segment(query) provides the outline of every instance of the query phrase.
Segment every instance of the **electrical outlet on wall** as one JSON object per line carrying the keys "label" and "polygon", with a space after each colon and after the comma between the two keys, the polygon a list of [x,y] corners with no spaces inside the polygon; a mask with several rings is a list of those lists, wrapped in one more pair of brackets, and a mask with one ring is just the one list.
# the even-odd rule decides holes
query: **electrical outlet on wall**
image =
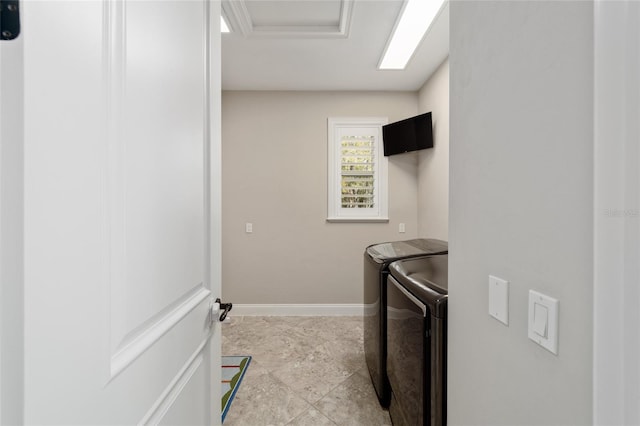
{"label": "electrical outlet on wall", "polygon": [[509,316],[508,301],[508,281],[489,275],[489,314],[496,319],[506,325],[508,325],[509,321],[508,316]]}

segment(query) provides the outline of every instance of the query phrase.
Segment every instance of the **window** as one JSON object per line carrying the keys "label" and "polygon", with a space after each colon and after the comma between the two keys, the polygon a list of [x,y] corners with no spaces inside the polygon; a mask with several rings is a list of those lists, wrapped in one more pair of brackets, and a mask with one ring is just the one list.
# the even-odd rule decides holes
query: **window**
{"label": "window", "polygon": [[386,118],[375,117],[371,118],[328,118],[328,221],[388,221],[387,190],[387,158],[383,156],[382,135],[382,125],[389,123]]}

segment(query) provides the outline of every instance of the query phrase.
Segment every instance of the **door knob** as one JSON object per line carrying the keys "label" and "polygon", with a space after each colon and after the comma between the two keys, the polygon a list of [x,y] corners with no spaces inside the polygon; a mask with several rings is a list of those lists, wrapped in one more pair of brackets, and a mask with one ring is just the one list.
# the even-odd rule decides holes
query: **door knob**
{"label": "door knob", "polygon": [[219,321],[221,322],[225,320],[230,310],[232,309],[233,305],[232,303],[222,303],[220,298],[217,298],[211,307],[211,313],[212,319],[218,317]]}

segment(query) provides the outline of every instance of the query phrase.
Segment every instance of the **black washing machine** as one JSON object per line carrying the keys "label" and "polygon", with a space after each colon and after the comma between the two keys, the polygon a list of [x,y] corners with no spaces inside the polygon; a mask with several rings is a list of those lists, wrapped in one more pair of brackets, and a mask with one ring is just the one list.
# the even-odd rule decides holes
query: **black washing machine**
{"label": "black washing machine", "polygon": [[390,276],[387,283],[387,368],[391,392],[389,412],[394,426],[414,425],[435,426],[446,426],[446,379],[447,331],[448,256],[430,256],[394,262],[390,266]]}
{"label": "black washing machine", "polygon": [[380,403],[385,408],[389,406],[390,394],[386,365],[387,349],[387,330],[386,311],[387,277],[389,273],[389,265],[395,261],[419,256],[448,254],[448,243],[437,239],[413,239],[404,241],[389,242],[371,245],[364,250],[364,346],[366,361],[370,375]]}

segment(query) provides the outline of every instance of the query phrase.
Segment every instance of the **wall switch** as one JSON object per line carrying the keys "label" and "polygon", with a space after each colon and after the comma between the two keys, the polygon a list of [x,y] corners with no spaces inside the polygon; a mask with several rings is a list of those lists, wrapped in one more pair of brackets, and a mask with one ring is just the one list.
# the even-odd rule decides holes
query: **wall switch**
{"label": "wall switch", "polygon": [[548,338],[548,310],[545,306],[538,303],[534,302],[534,307],[533,330],[536,335],[544,338]]}
{"label": "wall switch", "polygon": [[405,223],[400,223],[399,226],[399,233],[404,233],[406,232],[405,227]]}
{"label": "wall switch", "polygon": [[541,346],[553,353],[557,355],[558,351],[558,300],[532,290],[529,291],[528,315],[528,337]]}
{"label": "wall switch", "polygon": [[246,223],[245,226],[245,232],[247,233],[251,233],[253,232],[253,228],[252,223]]}
{"label": "wall switch", "polygon": [[508,281],[489,275],[489,314],[496,319],[506,325],[508,325],[509,320],[508,319],[509,314],[508,305]]}

